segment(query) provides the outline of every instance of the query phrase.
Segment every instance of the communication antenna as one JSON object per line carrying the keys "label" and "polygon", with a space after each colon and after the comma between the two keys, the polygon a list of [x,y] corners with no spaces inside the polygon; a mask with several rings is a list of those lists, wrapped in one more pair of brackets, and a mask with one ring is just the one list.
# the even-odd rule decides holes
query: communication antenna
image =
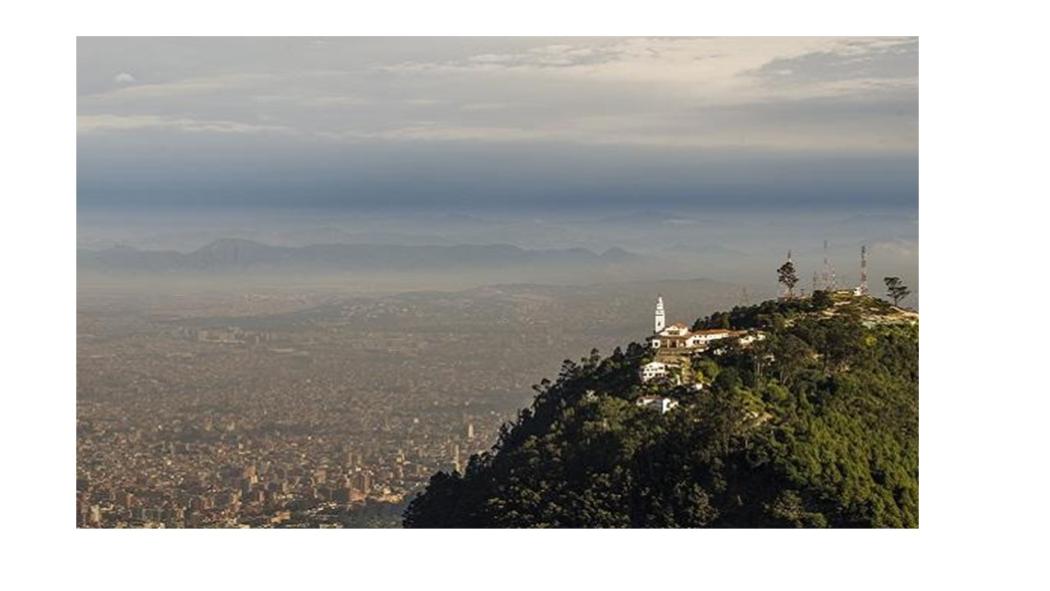
{"label": "communication antenna", "polygon": [[823,288],[828,291],[835,291],[837,288],[837,277],[834,267],[830,262],[828,254],[828,241],[824,240],[823,246],[824,256],[822,275]]}
{"label": "communication antenna", "polygon": [[828,242],[825,238],[823,242],[823,265],[821,273],[821,281],[824,290],[831,290],[831,273],[828,252]]}
{"label": "communication antenna", "polygon": [[861,279],[858,288],[858,295],[867,295],[869,292],[868,284],[866,250],[866,245],[862,245],[861,250]]}

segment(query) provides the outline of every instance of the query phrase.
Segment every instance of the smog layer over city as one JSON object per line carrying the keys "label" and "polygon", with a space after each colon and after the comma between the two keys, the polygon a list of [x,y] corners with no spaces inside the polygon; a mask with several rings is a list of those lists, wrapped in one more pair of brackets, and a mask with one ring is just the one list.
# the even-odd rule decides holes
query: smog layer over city
{"label": "smog layer over city", "polygon": [[83,527],[399,527],[407,505],[438,471],[464,471],[471,455],[486,451],[536,394],[532,386],[557,377],[563,362],[643,342],[653,334],[653,306],[661,296],[669,320],[683,322],[783,295],[776,272],[788,256],[798,270],[798,293],[859,287],[863,247],[872,294],[883,296],[883,277],[898,277],[912,290],[905,304],[918,310],[917,40],[913,38],[82,38],[78,41],[77,428],[77,525]]}

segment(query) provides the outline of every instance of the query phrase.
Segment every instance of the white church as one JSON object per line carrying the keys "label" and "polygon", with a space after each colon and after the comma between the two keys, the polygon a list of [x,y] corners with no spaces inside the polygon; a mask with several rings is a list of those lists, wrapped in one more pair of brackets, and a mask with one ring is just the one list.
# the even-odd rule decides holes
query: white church
{"label": "white church", "polygon": [[655,312],[654,323],[654,333],[648,340],[649,345],[655,349],[667,350],[690,349],[705,349],[710,342],[735,336],[739,333],[728,329],[711,329],[695,331],[691,331],[687,325],[677,322],[668,326],[666,322],[665,308],[662,296],[658,296]]}
{"label": "white church", "polygon": [[[666,314],[662,297],[658,295],[654,318],[654,334],[648,338],[649,346],[656,350],[655,359],[641,366],[639,373],[643,383],[659,380],[668,380],[677,385],[693,382],[689,370],[691,353],[705,350],[711,342],[729,338],[736,338],[739,344],[746,347],[758,340],[764,340],[765,334],[761,332],[724,329],[709,329],[693,331],[683,323],[666,324]],[[661,412],[666,412],[674,406],[667,406],[669,398],[660,403]],[[657,404],[652,399],[639,400],[639,405]],[[691,384],[696,389],[703,389],[704,385],[699,382]]]}

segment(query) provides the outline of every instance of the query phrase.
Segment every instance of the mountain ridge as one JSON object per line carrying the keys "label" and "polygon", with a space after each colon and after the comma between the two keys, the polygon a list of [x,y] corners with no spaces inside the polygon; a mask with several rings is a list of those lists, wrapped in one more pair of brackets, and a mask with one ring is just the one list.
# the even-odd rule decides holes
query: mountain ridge
{"label": "mountain ridge", "polygon": [[114,272],[161,272],[247,270],[255,268],[285,268],[292,267],[349,270],[415,270],[419,269],[496,267],[508,265],[527,266],[586,264],[631,264],[643,261],[645,257],[614,247],[599,253],[583,248],[551,249],[527,249],[509,244],[399,245],[330,243],[301,246],[275,246],[240,238],[222,238],[187,253],[170,250],[144,250],[122,245],[100,250],[78,249],[78,268]]}

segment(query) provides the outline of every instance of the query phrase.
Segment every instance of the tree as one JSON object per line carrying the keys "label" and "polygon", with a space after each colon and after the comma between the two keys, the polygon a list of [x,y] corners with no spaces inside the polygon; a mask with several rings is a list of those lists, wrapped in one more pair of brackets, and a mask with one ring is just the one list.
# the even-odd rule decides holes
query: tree
{"label": "tree", "polygon": [[829,291],[825,290],[819,290],[812,292],[811,301],[814,309],[819,310],[823,310],[831,307],[834,302]]}
{"label": "tree", "polygon": [[713,313],[707,317],[697,320],[693,326],[693,331],[704,329],[715,329],[717,328],[728,329],[732,328],[731,319],[731,315],[729,312],[721,311]]}
{"label": "tree", "polygon": [[778,282],[782,284],[787,288],[788,296],[791,297],[794,295],[793,290],[798,281],[798,279],[795,268],[791,260],[789,259],[777,270],[778,278]]}
{"label": "tree", "polygon": [[892,299],[895,306],[902,300],[912,293],[910,289],[906,287],[899,277],[894,276],[883,278],[887,288],[887,295]]}

